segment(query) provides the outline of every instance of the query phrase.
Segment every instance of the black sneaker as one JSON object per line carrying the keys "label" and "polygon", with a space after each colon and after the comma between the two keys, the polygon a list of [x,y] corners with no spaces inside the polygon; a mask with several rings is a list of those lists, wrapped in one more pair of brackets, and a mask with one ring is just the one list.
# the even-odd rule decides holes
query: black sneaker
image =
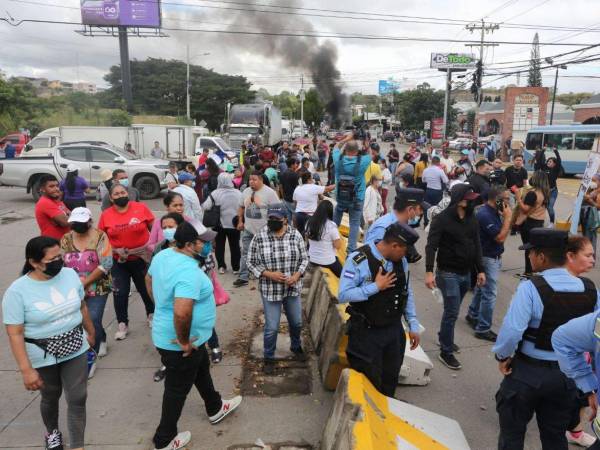
{"label": "black sneaker", "polygon": [[244,280],[244,279],[239,278],[233,282],[233,286],[236,287],[240,287],[248,285],[248,280]]}
{"label": "black sneaker", "polygon": [[211,360],[212,363],[217,364],[221,362],[223,356],[222,352],[219,347],[212,349],[210,354]]}
{"label": "black sneaker", "polygon": [[465,317],[466,322],[470,325],[472,329],[476,329],[475,328],[478,322],[478,320],[474,318],[467,314]]}
{"label": "black sneaker", "polygon": [[272,375],[275,373],[275,369],[276,361],[272,359],[266,358],[263,361],[263,370],[264,374],[268,375]]}
{"label": "black sneaker", "polygon": [[485,332],[475,332],[474,335],[477,338],[482,340],[486,340],[492,342],[496,342],[497,336],[497,334],[491,330],[489,330]]}
{"label": "black sneaker", "polygon": [[452,353],[439,353],[438,358],[444,365],[450,369],[454,370],[458,370],[462,368],[460,362],[456,359]]}
{"label": "black sneaker", "polygon": [[61,432],[56,429],[49,433],[45,433],[45,450],[62,450],[64,449],[63,445],[62,436]]}
{"label": "black sneaker", "polygon": [[[460,347],[457,345],[453,343],[452,345],[453,353],[460,353],[461,351]],[[441,345],[439,342],[437,343],[438,347],[441,347]]]}
{"label": "black sneaker", "polygon": [[167,367],[163,366],[155,372],[153,376],[153,381],[155,382],[159,382],[163,380],[165,378],[166,374],[166,368]]}
{"label": "black sneaker", "polygon": [[291,350],[293,354],[294,354],[293,359],[300,362],[305,362],[309,359],[308,358],[306,354],[301,347],[300,349],[292,350],[294,349]]}

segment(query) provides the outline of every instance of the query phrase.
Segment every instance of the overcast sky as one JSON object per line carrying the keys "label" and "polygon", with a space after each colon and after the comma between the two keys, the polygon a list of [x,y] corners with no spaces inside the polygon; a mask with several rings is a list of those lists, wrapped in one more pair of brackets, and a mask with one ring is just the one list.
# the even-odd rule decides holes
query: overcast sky
{"label": "overcast sky", "polygon": [[[380,0],[376,2],[319,0],[290,1],[242,0],[222,2],[195,0],[164,0],[162,7],[163,26],[167,28],[222,30],[233,28],[242,31],[262,30],[298,33],[311,30],[321,33],[448,39],[479,39],[479,34],[472,35],[461,25],[417,24],[394,21],[401,15],[469,20],[478,20],[485,16],[486,21],[565,27],[600,28],[600,9],[596,0],[491,0],[484,2],[473,0]],[[105,87],[103,76],[111,65],[119,63],[118,39],[110,37],[85,37],[75,33],[76,26],[25,23],[16,28],[0,21],[0,69],[8,75],[36,76],[67,81],[89,81]],[[301,68],[285,66],[277,55],[265,51],[267,40],[283,38],[236,36],[214,33],[165,31],[167,38],[130,38],[130,56],[139,60],[149,57],[184,60],[186,43],[191,45],[192,62],[222,73],[246,75],[256,88],[263,87],[273,94],[285,89],[296,91],[300,86]],[[471,52],[463,43],[330,39],[337,47],[339,55],[337,65],[346,92],[377,93],[377,80],[393,77],[408,88],[425,81],[438,88],[444,87],[444,74],[429,68],[430,52]],[[20,19],[44,19],[62,21],[80,21],[79,0],[0,0],[0,17]],[[379,16],[361,16],[386,20],[359,20],[217,9],[225,7],[246,9],[242,2],[349,11],[384,14]],[[559,92],[580,91],[600,92],[600,62],[572,66],[560,71]],[[497,69],[522,65],[528,59],[531,45],[502,45],[486,48],[484,61],[492,73]],[[539,30],[540,42],[598,43],[600,32]],[[500,29],[485,37],[489,40],[531,42],[536,30],[507,28],[500,25]],[[541,46],[541,58],[578,49],[565,46]],[[484,78],[485,83],[498,86],[517,82],[514,76],[494,82],[495,76]],[[544,86],[553,86],[554,69],[542,72]],[[348,16],[349,14],[302,10],[303,14]],[[574,53],[562,59],[600,54],[600,50],[592,49],[582,54]],[[308,67],[304,76],[308,86],[310,81]],[[521,85],[525,85],[527,74],[522,74]],[[599,78],[578,78],[578,76],[595,76]]]}

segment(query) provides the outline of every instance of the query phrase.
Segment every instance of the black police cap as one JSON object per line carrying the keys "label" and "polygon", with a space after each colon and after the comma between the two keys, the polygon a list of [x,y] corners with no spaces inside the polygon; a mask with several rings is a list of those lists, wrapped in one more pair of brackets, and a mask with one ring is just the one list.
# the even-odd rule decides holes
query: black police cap
{"label": "black police cap", "polygon": [[529,238],[529,242],[519,247],[520,250],[528,250],[534,248],[547,248],[566,249],[568,240],[568,232],[566,231],[544,228],[538,227],[540,228],[534,228],[530,231]]}
{"label": "black police cap", "polygon": [[431,205],[424,201],[424,192],[422,189],[414,188],[402,188],[396,185],[396,197],[394,203],[394,209],[400,211],[408,206],[412,205],[417,204],[421,205],[424,210],[428,209]]}
{"label": "black police cap", "polygon": [[408,246],[414,245],[420,237],[417,232],[406,224],[395,222],[387,227],[383,239],[386,240],[391,239],[389,238],[400,240]]}

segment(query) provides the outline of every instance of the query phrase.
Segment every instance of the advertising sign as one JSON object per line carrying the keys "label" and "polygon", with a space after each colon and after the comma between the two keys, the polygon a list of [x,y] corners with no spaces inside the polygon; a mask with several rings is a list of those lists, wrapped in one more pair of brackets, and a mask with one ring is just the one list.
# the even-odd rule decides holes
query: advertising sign
{"label": "advertising sign", "polygon": [[476,57],[472,54],[454,53],[431,53],[430,67],[438,69],[467,69],[476,67],[477,61]]}
{"label": "advertising sign", "polygon": [[81,8],[82,24],[87,25],[110,26],[154,27],[160,27],[160,0],[81,0]]}
{"label": "advertising sign", "polygon": [[433,139],[443,139],[444,119],[442,118],[434,118],[431,122],[432,126],[431,137]]}
{"label": "advertising sign", "polygon": [[570,234],[577,234],[578,230],[581,206],[582,206],[584,196],[591,184],[593,176],[597,174],[600,168],[600,138],[596,138],[593,147],[588,156],[588,160],[577,196],[571,219],[571,223]]}
{"label": "advertising sign", "polygon": [[400,89],[400,83],[391,79],[387,79],[389,80],[379,80],[379,95],[386,95],[395,93],[399,91]]}
{"label": "advertising sign", "polygon": [[424,121],[424,130],[430,130],[431,128],[431,122],[429,121]]}

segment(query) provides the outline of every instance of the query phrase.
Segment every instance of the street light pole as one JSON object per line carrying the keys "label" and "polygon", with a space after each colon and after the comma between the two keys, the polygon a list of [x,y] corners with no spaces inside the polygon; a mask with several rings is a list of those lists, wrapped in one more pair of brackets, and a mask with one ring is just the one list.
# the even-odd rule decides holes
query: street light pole
{"label": "street light pole", "polygon": [[189,43],[186,46],[186,107],[187,119],[191,121],[191,110],[190,87],[190,64]]}
{"label": "street light pole", "polygon": [[[556,95],[557,87],[558,75],[559,69],[566,69],[567,67],[566,65],[562,64],[563,65],[559,64],[555,66],[557,67],[556,68],[554,86],[553,93],[551,109],[550,121],[550,125],[554,124],[553,123],[553,120],[555,104]],[[549,57],[548,57],[544,59],[549,64],[553,65],[553,59]]]}

